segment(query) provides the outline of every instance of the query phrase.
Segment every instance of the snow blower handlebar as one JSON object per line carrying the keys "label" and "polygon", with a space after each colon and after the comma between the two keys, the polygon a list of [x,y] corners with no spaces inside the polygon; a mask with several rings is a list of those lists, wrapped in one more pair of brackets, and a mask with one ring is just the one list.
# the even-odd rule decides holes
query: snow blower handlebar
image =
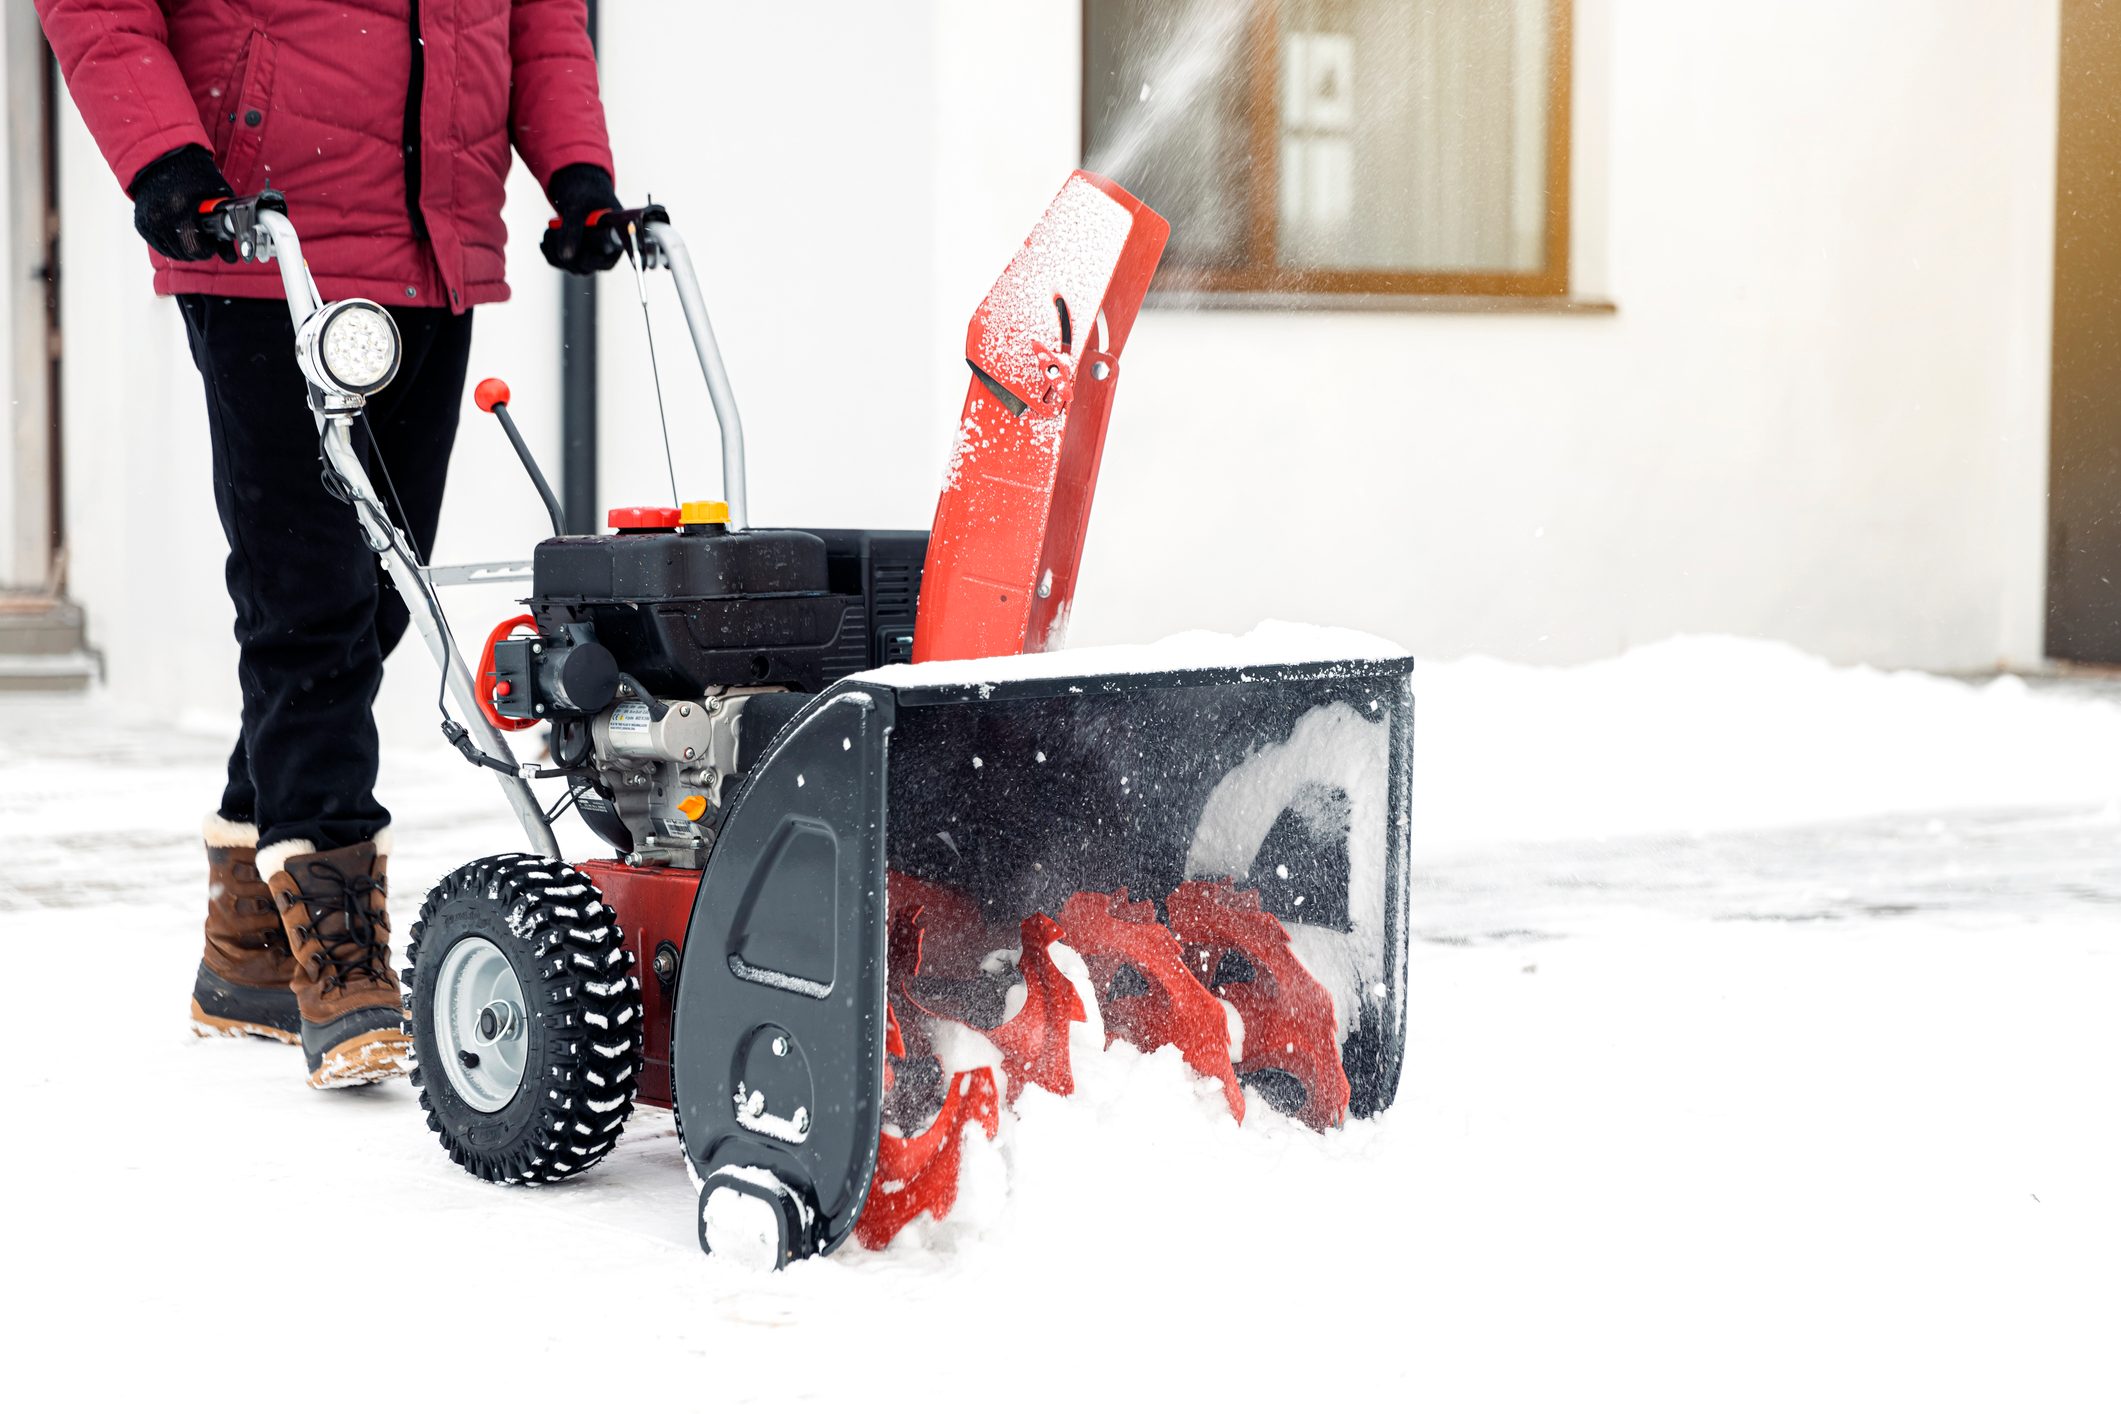
{"label": "snow blower handlebar", "polygon": [[687,248],[660,207],[650,207],[640,227],[643,264],[652,264],[658,257],[671,271],[719,427],[723,467],[723,499],[729,507],[730,529],[743,530],[749,525],[744,438],[739,412]]}
{"label": "snow blower handlebar", "polygon": [[[325,302],[302,258],[300,240],[280,194],[269,189],[244,200],[219,199],[201,208],[200,223],[215,242],[245,261],[272,259],[278,264],[295,331],[296,359],[307,381],[324,457],[353,508],[365,539],[379,558],[442,673],[445,693],[456,704],[457,718],[444,713],[444,733],[468,759],[498,770],[510,805],[537,852],[556,859],[560,851],[551,823],[509,745],[483,714],[468,660],[454,641],[420,555],[389,516],[352,442],[350,427],[370,396],[387,384],[398,369],[399,334],[387,311],[373,301],[356,298]],[[327,337],[340,320],[351,320],[362,338],[346,341],[353,353],[327,347]]]}
{"label": "snow blower handlebar", "polygon": [[[245,261],[273,260],[278,264],[295,331],[296,359],[308,383],[323,454],[443,675],[444,696],[455,703],[455,715],[443,711],[444,734],[468,760],[501,773],[503,788],[534,849],[551,858],[560,853],[550,820],[528,781],[552,773],[521,765],[489,717],[466,656],[456,644],[434,590],[438,583],[516,577],[511,566],[472,566],[470,578],[443,578],[463,571],[433,571],[392,521],[352,444],[351,425],[371,397],[397,373],[400,336],[387,310],[370,299],[325,300],[309,272],[283,195],[269,188],[249,198],[217,198],[200,206],[201,231],[228,257]],[[720,428],[724,494],[732,531],[748,526],[743,434],[735,399],[688,251],[660,205],[596,213],[596,223],[615,223],[637,271],[669,267]],[[505,412],[505,384],[494,398],[483,383],[478,398],[482,410],[498,412],[560,533],[563,523],[556,500]],[[328,340],[343,319],[355,338]]]}
{"label": "snow blower handlebar", "polygon": [[740,414],[688,250],[681,236],[670,224],[667,209],[652,202],[642,207],[592,213],[589,225],[615,224],[626,252],[640,271],[665,266],[670,270],[719,428],[723,475],[723,500],[728,506],[730,530],[739,531],[749,527],[745,448]]}

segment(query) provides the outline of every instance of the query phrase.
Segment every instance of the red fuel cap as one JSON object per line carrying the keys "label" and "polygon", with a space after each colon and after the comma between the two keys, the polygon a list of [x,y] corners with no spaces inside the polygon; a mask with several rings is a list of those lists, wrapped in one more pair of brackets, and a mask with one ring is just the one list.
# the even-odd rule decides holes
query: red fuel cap
{"label": "red fuel cap", "polygon": [[610,528],[618,531],[641,530],[675,530],[681,525],[681,513],[677,508],[666,506],[613,507],[607,514],[607,523]]}

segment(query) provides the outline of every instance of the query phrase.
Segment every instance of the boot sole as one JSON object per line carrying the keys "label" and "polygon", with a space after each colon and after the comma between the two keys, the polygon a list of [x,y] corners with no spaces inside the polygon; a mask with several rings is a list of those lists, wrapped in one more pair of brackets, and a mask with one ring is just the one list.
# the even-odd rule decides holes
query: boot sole
{"label": "boot sole", "polygon": [[308,1078],[308,1085],[318,1089],[343,1088],[378,1083],[409,1072],[413,1065],[409,1040],[398,1027],[362,1031],[326,1050]]}
{"label": "boot sole", "polygon": [[195,998],[191,1003],[191,1028],[194,1035],[203,1038],[251,1038],[298,1045],[301,1039],[296,1033],[260,1023],[209,1015]]}

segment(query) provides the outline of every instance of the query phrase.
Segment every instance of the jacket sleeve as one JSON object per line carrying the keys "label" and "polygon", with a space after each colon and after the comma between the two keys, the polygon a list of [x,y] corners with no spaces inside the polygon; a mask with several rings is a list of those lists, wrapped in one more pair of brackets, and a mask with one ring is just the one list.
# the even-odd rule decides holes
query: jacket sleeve
{"label": "jacket sleeve", "polygon": [[542,188],[556,170],[575,163],[591,163],[610,173],[614,171],[598,84],[595,55],[587,33],[586,0],[513,0],[510,19],[512,82],[510,118],[513,142]]}
{"label": "jacket sleeve", "polygon": [[157,158],[188,143],[213,148],[186,83],[170,52],[165,14],[159,0],[35,0],[37,10],[71,96],[120,185],[128,188],[139,172]]}

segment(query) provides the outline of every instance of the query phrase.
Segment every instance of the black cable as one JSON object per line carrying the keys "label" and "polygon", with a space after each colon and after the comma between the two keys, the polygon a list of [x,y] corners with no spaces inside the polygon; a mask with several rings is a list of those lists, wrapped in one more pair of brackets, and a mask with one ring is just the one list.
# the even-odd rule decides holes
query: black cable
{"label": "black cable", "polygon": [[379,440],[364,411],[355,414],[354,420],[366,435],[375,463],[397,513],[397,525],[417,557],[424,561],[428,552],[415,538],[408,515],[397,492],[394,479],[381,450]]}
{"label": "black cable", "polygon": [[681,506],[665,407],[644,275],[644,267],[635,254],[633,241],[627,240],[625,244],[626,258],[632,267],[640,297],[647,347],[666,457],[673,506]]}
{"label": "black cable", "polygon": [[[414,571],[414,578],[440,632],[442,657],[436,704],[444,736],[470,763],[521,779],[521,771],[481,750],[472,742],[469,729],[455,720],[449,709],[447,695],[450,670],[454,662],[455,639],[446,614],[426,575]],[[397,529],[416,558],[424,562],[427,554],[417,541],[372,427],[362,413],[357,415],[398,518]],[[341,477],[331,464],[326,443],[320,439],[326,482],[340,499],[352,501]],[[533,779],[571,778],[583,764],[569,765],[554,756],[559,769],[535,768]],[[574,798],[572,788],[545,818],[548,826],[557,820]],[[649,698],[652,714],[658,718],[667,708]],[[585,741],[594,743],[584,728]]]}
{"label": "black cable", "polygon": [[[440,602],[426,576],[415,571],[414,578],[440,632],[442,653],[436,703],[444,734],[468,760],[506,774],[516,774],[496,758],[486,755],[470,743],[468,730],[455,720],[449,709],[447,697],[449,676],[454,663],[455,640],[453,631]],[[403,537],[416,558],[424,562],[427,554],[416,540],[375,432],[362,412],[353,418],[361,427],[399,519],[395,529]],[[351,498],[329,457],[327,436],[320,438],[320,450],[326,470],[327,483],[339,482],[338,496],[350,502]]]}
{"label": "black cable", "polygon": [[[586,719],[570,718],[557,723],[554,735],[556,743],[552,751],[552,758],[556,766],[568,771],[580,771],[588,768],[593,758],[593,736]],[[570,727],[579,728],[581,736],[580,755],[573,754],[568,748],[568,731]]]}
{"label": "black cable", "polygon": [[658,698],[629,673],[621,671],[616,675],[618,683],[630,691],[634,697],[648,708],[652,721],[660,722],[668,713],[670,707]]}
{"label": "black cable", "polygon": [[584,787],[578,782],[571,782],[568,789],[564,791],[551,809],[544,814],[545,823],[551,828],[566,812],[569,807],[578,805],[578,791]]}

